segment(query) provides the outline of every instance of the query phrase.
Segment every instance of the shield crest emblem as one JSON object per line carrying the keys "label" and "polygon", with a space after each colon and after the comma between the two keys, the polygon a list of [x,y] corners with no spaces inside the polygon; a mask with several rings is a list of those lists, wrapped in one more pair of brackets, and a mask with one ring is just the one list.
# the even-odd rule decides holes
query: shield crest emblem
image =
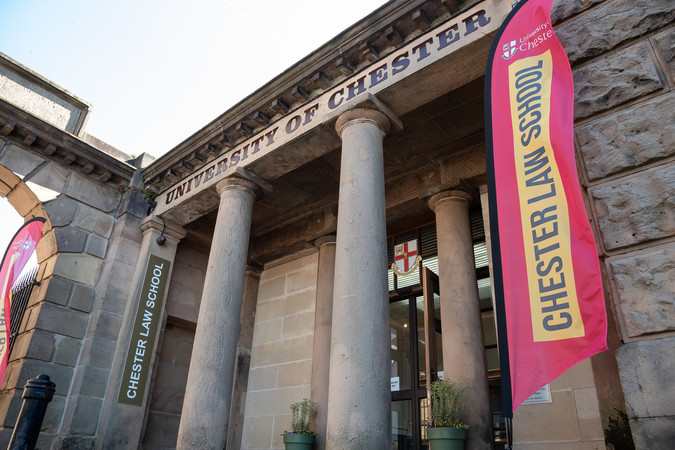
{"label": "shield crest emblem", "polygon": [[503,51],[502,58],[506,60],[510,59],[515,53],[517,49],[515,40],[514,40],[509,43],[504,44],[503,47]]}
{"label": "shield crest emblem", "polygon": [[417,250],[417,240],[413,240],[394,246],[394,263],[392,264],[392,268],[397,275],[407,275],[416,270],[419,264],[422,259]]}

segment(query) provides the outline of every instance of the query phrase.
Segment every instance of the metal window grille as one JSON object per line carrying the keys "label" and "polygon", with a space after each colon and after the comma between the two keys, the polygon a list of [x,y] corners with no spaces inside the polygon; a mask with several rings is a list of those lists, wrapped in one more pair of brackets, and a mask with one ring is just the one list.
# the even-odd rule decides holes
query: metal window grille
{"label": "metal window grille", "polygon": [[35,268],[26,273],[16,281],[11,290],[12,295],[10,319],[10,336],[8,356],[10,356],[25,312],[33,287],[41,284],[35,280],[39,266]]}

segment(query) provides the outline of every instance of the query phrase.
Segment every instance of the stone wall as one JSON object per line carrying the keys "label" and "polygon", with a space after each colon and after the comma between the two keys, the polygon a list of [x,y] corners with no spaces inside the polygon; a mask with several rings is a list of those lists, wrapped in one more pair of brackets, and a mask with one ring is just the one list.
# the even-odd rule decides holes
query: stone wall
{"label": "stone wall", "polygon": [[189,367],[194,338],[194,328],[182,323],[177,323],[169,319],[163,332],[162,345],[152,383],[152,392],[147,413],[146,424],[142,441],[142,449],[158,449],[175,448]]}
{"label": "stone wall", "polygon": [[318,252],[272,268],[262,272],[259,288],[245,410],[242,449],[282,449],[283,445],[281,434],[290,428],[290,404],[310,397],[312,353],[318,258]]}
{"label": "stone wall", "polygon": [[192,327],[196,326],[204,281],[209,257],[208,250],[199,250],[183,245],[179,245],[176,254],[176,259],[170,286],[167,295],[167,316],[188,322]]}
{"label": "stone wall", "polygon": [[675,10],[670,0],[608,0],[591,2],[573,1],[558,6],[560,22],[556,30],[572,62],[576,100],[575,110],[577,147],[581,178],[587,193],[605,278],[611,320],[616,320],[620,342],[624,343],[616,352],[626,409],[637,448],[669,448],[675,436],[675,387],[672,376],[675,371],[675,360],[672,356],[675,313],[675,135],[673,80],[675,73]]}
{"label": "stone wall", "polygon": [[513,420],[514,448],[521,450],[562,449],[587,450],[606,449],[590,359],[588,359],[571,368],[555,380],[550,383],[552,403],[522,405],[515,411]]}
{"label": "stone wall", "polygon": [[136,191],[127,191],[122,206],[131,197],[136,197],[132,201],[136,206],[128,209],[121,207],[121,214],[116,214],[105,257],[96,282],[96,293],[90,313],[87,329],[83,342],[83,347],[76,369],[62,425],[59,431],[60,445],[85,447],[95,442],[101,426],[101,412],[106,396],[110,395],[109,382],[111,374],[114,370],[113,357],[120,340],[120,334],[130,292],[133,287],[129,282],[133,277],[136,267],[142,238],[139,226],[140,220],[147,209],[142,199],[142,195]]}

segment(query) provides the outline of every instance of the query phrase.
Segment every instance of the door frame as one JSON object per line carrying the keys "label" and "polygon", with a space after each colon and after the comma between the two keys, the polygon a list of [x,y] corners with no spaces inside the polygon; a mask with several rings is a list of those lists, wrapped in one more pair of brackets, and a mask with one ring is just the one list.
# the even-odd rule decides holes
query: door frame
{"label": "door frame", "polygon": [[[418,450],[429,447],[422,442],[424,436],[422,422],[421,401],[425,398],[429,399],[429,383],[438,379],[436,352],[436,331],[440,332],[440,323],[435,316],[434,299],[434,293],[439,294],[439,280],[437,275],[426,267],[422,267],[422,285],[410,290],[404,294],[400,294],[390,297],[390,304],[408,299],[408,315],[410,326],[409,344],[411,352],[410,358],[412,375],[412,384],[410,389],[391,392],[391,401],[411,401],[411,408],[413,441],[412,450]],[[420,378],[419,344],[420,338],[424,338],[426,385],[422,385]],[[417,324],[419,319],[418,314],[417,301],[421,296],[423,301],[424,336],[420,336]]]}

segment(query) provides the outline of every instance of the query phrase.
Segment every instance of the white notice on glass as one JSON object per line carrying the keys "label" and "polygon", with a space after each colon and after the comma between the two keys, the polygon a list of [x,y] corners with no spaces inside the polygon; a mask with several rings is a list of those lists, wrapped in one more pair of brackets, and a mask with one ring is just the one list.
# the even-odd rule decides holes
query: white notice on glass
{"label": "white notice on glass", "polygon": [[400,389],[400,378],[398,377],[391,377],[391,391],[399,391]]}

